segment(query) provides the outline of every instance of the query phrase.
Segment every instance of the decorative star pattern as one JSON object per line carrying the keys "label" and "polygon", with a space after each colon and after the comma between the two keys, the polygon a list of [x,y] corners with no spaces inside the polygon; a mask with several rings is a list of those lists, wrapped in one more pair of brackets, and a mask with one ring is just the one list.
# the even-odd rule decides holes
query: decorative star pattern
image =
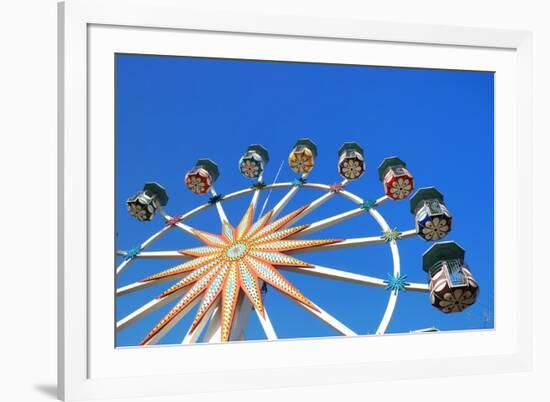
{"label": "decorative star pattern", "polygon": [[368,211],[376,207],[377,206],[377,202],[374,200],[365,200],[360,206],[360,208],[365,209],[363,210]]}
{"label": "decorative star pattern", "polygon": [[224,197],[223,194],[217,194],[217,195],[210,197],[208,201],[209,204],[213,204],[212,205],[222,201]]}
{"label": "decorative star pattern", "polygon": [[337,193],[343,190],[344,186],[342,183],[333,183],[330,187],[330,191],[334,193]]}
{"label": "decorative star pattern", "polygon": [[141,251],[141,246],[138,245],[128,250],[124,256],[123,259],[126,261],[130,260],[136,257]]}
{"label": "decorative star pattern", "polygon": [[190,287],[184,295],[161,321],[150,331],[141,344],[146,344],[177,317],[184,313],[197,298],[202,298],[194,319],[190,328],[190,333],[195,330],[215,303],[221,299],[221,338],[223,342],[229,341],[238,299],[244,294],[260,314],[264,315],[262,296],[259,281],[263,281],[307,307],[318,311],[317,307],[286,279],[276,267],[283,266],[310,268],[314,266],[291,256],[286,253],[339,242],[342,240],[292,240],[292,236],[305,229],[310,225],[301,225],[289,228],[285,227],[306,210],[307,205],[271,223],[272,210],[253,224],[254,208],[250,206],[236,228],[227,223],[223,224],[221,235],[195,230],[195,235],[203,242],[204,246],[178,251],[184,255],[192,258],[190,261],[158,273],[143,280],[150,281],[186,276],[161,294],[160,299],[186,288]]}
{"label": "decorative star pattern", "polygon": [[259,181],[251,185],[251,188],[259,190],[263,190],[267,185],[266,183],[262,181]]}
{"label": "decorative star pattern", "polygon": [[171,226],[175,225],[180,222],[181,218],[181,216],[179,215],[175,215],[166,221],[166,225]]}
{"label": "decorative star pattern", "polygon": [[390,274],[388,274],[388,279],[383,281],[387,285],[385,289],[387,290],[391,290],[394,294],[396,294],[400,291],[404,291],[406,290],[406,286],[410,285],[410,283],[406,282],[407,275],[400,275],[394,276]]}
{"label": "decorative star pattern", "polygon": [[393,229],[391,229],[384,231],[382,236],[381,237],[385,242],[389,242],[394,241],[400,239],[401,233],[395,228]]}
{"label": "decorative star pattern", "polygon": [[292,184],[297,187],[301,187],[308,181],[305,178],[301,177],[299,178],[297,178],[293,179]]}

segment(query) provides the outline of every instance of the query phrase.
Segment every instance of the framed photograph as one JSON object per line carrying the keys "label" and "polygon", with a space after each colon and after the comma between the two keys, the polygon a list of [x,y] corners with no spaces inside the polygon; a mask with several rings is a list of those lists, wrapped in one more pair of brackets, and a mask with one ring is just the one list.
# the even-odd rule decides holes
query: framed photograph
{"label": "framed photograph", "polygon": [[149,396],[527,370],[531,368],[531,36],[529,32],[270,15],[249,15],[185,9],[176,1],[72,0],[59,4],[60,82],[59,156],[60,160],[59,395],[63,400]]}

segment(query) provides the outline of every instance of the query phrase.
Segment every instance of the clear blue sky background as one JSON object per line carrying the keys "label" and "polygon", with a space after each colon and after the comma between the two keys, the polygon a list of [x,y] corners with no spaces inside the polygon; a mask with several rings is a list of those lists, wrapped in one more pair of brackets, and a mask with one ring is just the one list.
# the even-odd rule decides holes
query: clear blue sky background
{"label": "clear blue sky background", "polygon": [[[401,292],[388,333],[401,333],[432,326],[445,330],[493,328],[494,229],[493,210],[493,73],[473,72],[174,57],[118,55],[116,59],[116,212],[117,248],[130,249],[162,227],[165,222],[158,216],[150,223],[141,223],[130,217],[125,208],[125,198],[141,189],[146,181],[157,181],[166,187],[170,198],[166,211],[172,214],[180,214],[207,201],[208,196],[195,196],[184,187],[184,176],[198,158],[209,157],[219,165],[221,173],[216,185],[217,191],[226,194],[251,185],[238,171],[237,162],[247,145],[261,142],[269,151],[271,160],[266,169],[265,182],[272,183],[281,161],[285,160],[279,181],[290,181],[295,177],[285,161],[298,137],[310,137],[318,145],[319,155],[309,181],[330,184],[340,179],[336,167],[338,149],[344,141],[357,141],[364,147],[367,167],[365,176],[349,185],[349,190],[369,200],[383,195],[376,168],[384,157],[396,155],[405,160],[416,181],[416,188],[435,185],[445,196],[445,200],[454,217],[454,228],[446,240],[455,240],[465,248],[467,261],[482,289],[477,303],[462,313],[445,315],[431,306],[427,293]],[[386,290],[290,273],[284,273],[304,294],[360,334],[374,333],[383,314],[389,294]],[[390,250],[386,244],[367,247],[301,255],[304,260],[335,268],[385,278],[392,270]],[[270,288],[265,300],[273,323],[280,338],[332,336],[337,333]],[[399,241],[403,273],[413,282],[427,282],[427,277],[421,268],[421,255],[431,244],[419,238]],[[345,238],[378,235],[381,230],[367,214],[311,236],[317,238]],[[170,304],[118,333],[117,346],[136,345],[170,308]],[[118,287],[177,264],[175,260],[137,260],[117,280]],[[403,230],[412,229],[415,221],[409,210],[409,200],[385,203],[379,209],[391,226]],[[168,285],[164,284],[118,298],[115,318],[121,318],[159,294]],[[179,230],[173,230],[149,250],[174,250],[200,245],[197,241]],[[337,197],[304,219],[309,223],[355,207],[350,201]],[[217,212],[213,208],[186,222],[194,227],[219,234],[220,228]],[[250,200],[249,196],[223,204],[232,222],[237,223]],[[160,343],[180,343],[194,315],[192,311]],[[285,211],[291,211],[323,194],[315,190],[301,190]],[[255,316],[251,320],[246,333],[247,339],[263,339],[263,334]],[[287,190],[272,192],[268,208],[273,206]]]}

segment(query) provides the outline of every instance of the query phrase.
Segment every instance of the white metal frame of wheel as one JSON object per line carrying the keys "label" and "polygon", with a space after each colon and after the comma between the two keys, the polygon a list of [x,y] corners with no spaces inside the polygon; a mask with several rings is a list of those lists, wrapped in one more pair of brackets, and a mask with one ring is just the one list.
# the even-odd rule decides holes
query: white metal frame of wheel
{"label": "white metal frame of wheel", "polygon": [[[164,259],[168,258],[183,259],[189,258],[176,251],[143,251],[173,228],[177,228],[195,237],[194,229],[184,223],[189,218],[215,205],[221,222],[229,222],[221,203],[252,193],[251,205],[256,207],[261,191],[289,189],[273,209],[271,221],[275,219],[294,196],[300,188],[315,189],[327,192],[309,204],[307,208],[286,226],[293,224],[337,195],[343,196],[358,206],[354,209],[311,223],[306,229],[296,234],[294,238],[310,234],[367,212],[374,218],[383,232],[391,230],[389,225],[376,208],[390,199],[386,196],[379,197],[372,208],[363,208],[364,199],[344,189],[349,180],[341,181],[342,189],[334,192],[329,185],[305,182],[299,185],[289,182],[269,184],[260,189],[252,187],[240,190],[224,196],[222,201],[201,205],[180,216],[178,222],[172,225],[168,224],[143,242],[140,246],[140,250],[134,257],[124,260],[116,269],[117,276],[124,271],[134,260],[143,258]],[[339,269],[316,265],[312,268],[302,268],[292,267],[292,271],[298,273],[369,286],[386,288],[387,284],[383,279],[344,271]],[[346,239],[339,243],[324,245],[304,250],[297,250],[293,253],[317,251],[363,246],[388,242],[391,250],[393,265],[393,276],[397,277],[401,275],[399,248],[395,239],[388,241],[382,236],[373,236]],[[183,344],[195,343],[204,331],[203,342],[221,342],[221,314],[218,301],[209,310],[204,318],[194,330],[186,333],[182,340]],[[188,288],[183,288],[168,296],[150,301],[118,321],[116,325],[117,332],[128,326],[178,297],[182,297]],[[244,334],[251,311],[255,311],[247,297],[241,297],[236,312],[230,340],[244,340]],[[296,303],[308,312],[343,335],[352,336],[357,334],[320,307],[316,311],[300,303]],[[390,291],[386,308],[375,334],[385,334],[395,309],[399,291]],[[199,297],[146,344],[154,345],[189,312],[199,300]],[[256,313],[267,339],[272,341],[277,339],[276,331],[264,306],[264,315]],[[116,297],[161,283],[162,280],[137,282],[117,288]],[[428,285],[420,283],[406,283],[403,288],[410,291],[429,292]],[[399,233],[399,240],[416,236],[416,228]],[[159,212],[167,222],[173,217],[160,208]],[[212,196],[218,195],[212,185],[210,191]],[[125,256],[126,252],[117,250],[117,255]],[[263,182],[261,174],[257,183]],[[303,175],[301,179],[306,179],[308,175]],[[284,266],[278,268],[285,271]]]}

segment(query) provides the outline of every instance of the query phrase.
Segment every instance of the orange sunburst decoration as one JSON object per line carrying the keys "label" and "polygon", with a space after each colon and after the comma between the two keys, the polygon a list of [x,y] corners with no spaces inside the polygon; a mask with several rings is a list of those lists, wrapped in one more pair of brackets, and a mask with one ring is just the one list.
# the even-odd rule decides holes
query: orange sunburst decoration
{"label": "orange sunburst decoration", "polygon": [[192,260],[144,279],[143,281],[151,281],[176,277],[187,274],[187,276],[161,294],[158,298],[163,298],[184,288],[191,286],[182,298],[170,311],[149,333],[140,344],[145,344],[191,306],[193,301],[202,295],[202,300],[190,329],[191,333],[204,318],[215,302],[221,299],[221,339],[224,343],[230,339],[231,329],[241,291],[248,297],[255,308],[260,314],[264,314],[263,304],[258,280],[264,281],[305,306],[318,311],[314,304],[279,273],[277,266],[311,267],[314,266],[288,255],[284,252],[307,249],[338,242],[342,240],[294,240],[289,238],[310,226],[302,225],[289,228],[284,228],[307,209],[307,205],[271,223],[272,210],[253,224],[254,209],[251,204],[236,229],[228,223],[224,223],[221,236],[202,231],[194,230],[195,235],[206,244],[200,247],[179,251],[180,253],[193,258]]}

